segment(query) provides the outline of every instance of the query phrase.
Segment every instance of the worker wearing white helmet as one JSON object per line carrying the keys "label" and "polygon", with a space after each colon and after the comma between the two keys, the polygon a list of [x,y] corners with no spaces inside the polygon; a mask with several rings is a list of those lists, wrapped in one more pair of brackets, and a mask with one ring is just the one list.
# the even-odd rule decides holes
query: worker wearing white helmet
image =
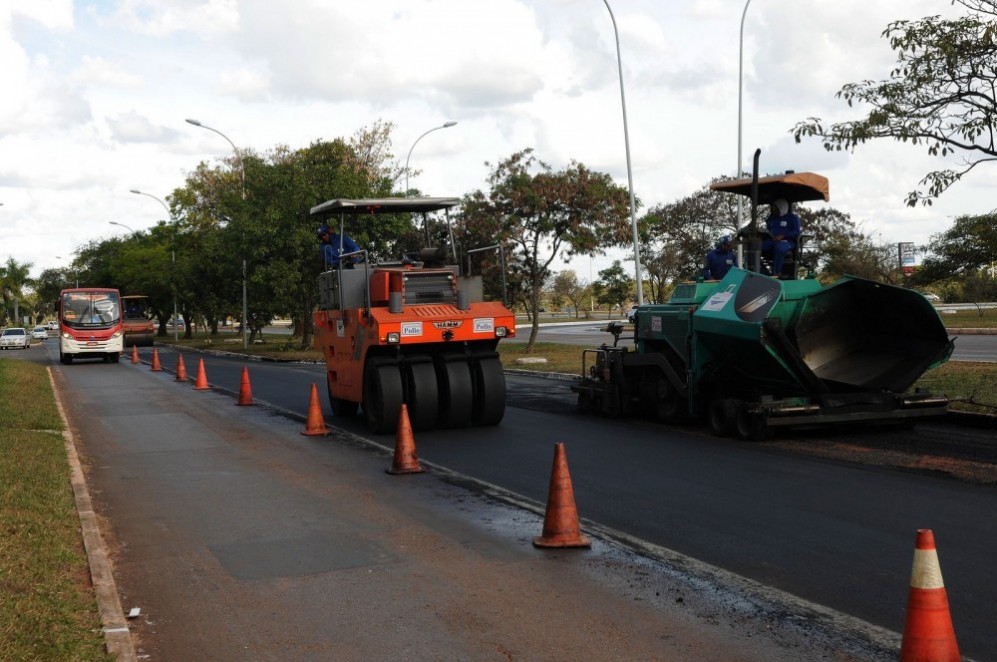
{"label": "worker wearing white helmet", "polygon": [[773,256],[772,275],[778,278],[781,274],[786,254],[797,246],[798,241],[801,231],[801,222],[799,216],[791,211],[790,204],[784,199],[780,198],[770,204],[770,215],[766,222],[769,237],[763,240],[762,247],[763,252],[771,249]]}

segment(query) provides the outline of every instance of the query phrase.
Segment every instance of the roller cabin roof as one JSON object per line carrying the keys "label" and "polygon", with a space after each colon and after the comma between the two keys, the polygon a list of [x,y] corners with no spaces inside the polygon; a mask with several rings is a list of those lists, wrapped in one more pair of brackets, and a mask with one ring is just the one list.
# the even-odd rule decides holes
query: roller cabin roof
{"label": "roller cabin roof", "polygon": [[324,216],[336,214],[350,214],[350,215],[411,212],[416,213],[426,213],[450,208],[459,204],[461,199],[452,197],[427,197],[411,198],[390,197],[384,198],[349,199],[335,199],[327,201],[311,208],[310,212],[311,216]]}

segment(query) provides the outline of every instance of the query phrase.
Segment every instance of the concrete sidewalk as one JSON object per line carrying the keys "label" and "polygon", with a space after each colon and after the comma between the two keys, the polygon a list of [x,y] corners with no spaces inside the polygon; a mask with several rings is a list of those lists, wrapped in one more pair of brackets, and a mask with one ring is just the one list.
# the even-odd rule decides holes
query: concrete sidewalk
{"label": "concrete sidewalk", "polygon": [[[515,507],[515,497],[433,466],[427,474],[392,476],[385,473],[392,461],[386,449],[344,432],[322,437],[301,436],[303,425],[259,407],[235,407],[232,397],[194,389],[144,365],[93,365],[52,368],[102,529],[123,609],[141,608],[141,617],[127,621],[140,658],[158,660],[583,659],[704,660],[896,659],[892,635],[800,602],[792,612],[770,608],[761,589],[694,562],[655,549],[655,559],[598,536],[591,550],[537,550],[530,543],[543,527],[536,503]],[[859,629],[855,637],[839,628]]]}

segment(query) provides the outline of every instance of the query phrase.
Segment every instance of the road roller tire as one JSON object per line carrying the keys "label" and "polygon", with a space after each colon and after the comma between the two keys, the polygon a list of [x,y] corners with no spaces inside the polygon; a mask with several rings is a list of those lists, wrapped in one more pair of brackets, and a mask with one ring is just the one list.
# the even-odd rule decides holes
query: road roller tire
{"label": "road roller tire", "polygon": [[473,367],[474,390],[473,401],[472,424],[476,426],[494,426],[499,424],[504,415],[506,400],[506,387],[503,369],[500,360],[496,357],[490,357],[476,361]]}
{"label": "road roller tire", "polygon": [[375,434],[386,434],[395,432],[403,397],[403,386],[400,372],[397,366],[392,364],[383,365],[367,364],[364,375],[364,395],[363,406],[365,418],[370,431]]}
{"label": "road roller tire", "polygon": [[429,357],[420,357],[408,364],[405,370],[406,380],[405,402],[407,406],[411,427],[416,431],[433,429],[436,425],[439,412],[439,393],[436,370]]}
{"label": "road roller tire", "polygon": [[473,400],[473,387],[471,371],[468,363],[464,360],[448,361],[437,361],[436,368],[439,391],[439,406],[438,421],[439,427],[448,428],[466,427],[471,424]]}

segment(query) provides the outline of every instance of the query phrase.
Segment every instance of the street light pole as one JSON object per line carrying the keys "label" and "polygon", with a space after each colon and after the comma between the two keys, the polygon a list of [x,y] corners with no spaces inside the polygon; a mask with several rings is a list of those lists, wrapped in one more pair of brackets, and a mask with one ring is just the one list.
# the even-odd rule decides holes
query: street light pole
{"label": "street light pole", "polygon": [[137,233],[129,226],[125,224],[119,222],[113,221],[109,221],[109,225],[110,224],[123,227],[129,231],[133,234]]}
{"label": "street light pole", "polygon": [[608,0],[603,0],[609,12],[613,26],[616,45],[621,96],[628,179],[630,212],[634,247],[635,273],[637,288],[637,305],[643,305],[642,272],[639,251],[639,238],[635,210],[635,200],[633,184],[629,138],[621,55],[616,21]]}
{"label": "street light pole", "polygon": [[[742,164],[742,109],[743,87],[743,46],[744,28],[746,13],[750,4],[751,0],[746,0],[742,14],[740,25],[739,48],[739,68],[738,91],[738,133],[737,156],[737,165],[735,175],[735,179],[739,179],[743,173]],[[740,230],[742,226],[743,210],[743,196],[738,195],[738,204],[737,229]]]}
{"label": "street light pole", "polygon": [[154,195],[135,189],[129,191],[134,194],[147,196],[159,202],[164,208],[173,227],[174,235],[171,253],[173,277],[172,287],[173,291],[173,304],[174,312],[173,316],[174,338],[175,342],[178,342],[178,314],[175,277],[175,256],[176,230],[176,224],[171,212],[166,202]]}
{"label": "street light pole", "polygon": [[[203,124],[198,119],[186,119],[185,121],[190,124],[216,133],[224,138],[231,146],[235,154],[239,161],[241,177],[241,197],[244,201],[246,197],[245,188],[245,176],[244,161],[242,156],[232,140],[228,138],[225,134],[218,130]],[[246,262],[244,258],[243,263],[243,306],[242,325],[244,349],[248,349],[248,309],[246,291],[247,287],[246,274]]]}
{"label": "street light pole", "polygon": [[409,188],[409,161],[413,150],[420,140],[431,132],[442,129],[452,127],[458,123],[455,121],[446,121],[443,125],[435,127],[427,131],[418,137],[411,147],[406,158],[405,173],[406,177],[405,194],[406,198],[408,196]]}

